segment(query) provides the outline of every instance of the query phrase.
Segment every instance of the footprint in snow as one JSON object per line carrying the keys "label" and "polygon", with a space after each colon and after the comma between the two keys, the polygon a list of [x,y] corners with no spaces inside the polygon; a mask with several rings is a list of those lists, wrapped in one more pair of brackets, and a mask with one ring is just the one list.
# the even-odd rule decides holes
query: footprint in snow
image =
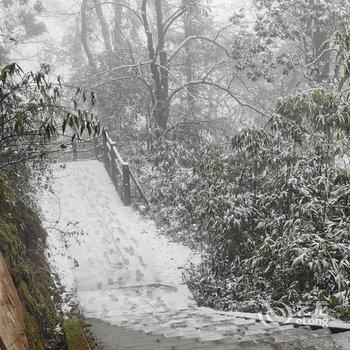
{"label": "footprint in snow", "polygon": [[137,247],[139,245],[138,241],[136,239],[132,238],[131,239],[135,244]]}
{"label": "footprint in snow", "polygon": [[143,279],[144,275],[138,268],[136,271],[136,281],[139,282]]}
{"label": "footprint in snow", "polygon": [[125,285],[125,281],[124,277],[119,277],[117,283],[117,284],[119,287],[123,287]]}
{"label": "footprint in snow", "polygon": [[140,256],[138,256],[139,262],[142,267],[145,267],[146,265],[142,257]]}
{"label": "footprint in snow", "polygon": [[165,301],[160,298],[162,297],[158,297],[156,301],[156,305],[154,305],[158,308],[162,307],[166,307],[167,306],[165,302],[163,302]]}
{"label": "footprint in snow", "polygon": [[147,290],[146,295],[147,298],[152,299],[153,298],[153,294],[152,290]]}
{"label": "footprint in snow", "polygon": [[107,244],[111,244],[111,240],[110,239],[106,237],[102,237],[102,243]]}
{"label": "footprint in snow", "polygon": [[109,216],[109,221],[111,228],[113,227],[114,229],[114,226],[121,226],[121,225],[120,221],[115,218],[115,216],[110,213],[109,212],[108,218]]}
{"label": "footprint in snow", "polygon": [[132,303],[131,305],[131,309],[134,310],[138,308],[138,304],[136,303]]}
{"label": "footprint in snow", "polygon": [[125,235],[126,235],[126,234],[125,230],[120,227],[117,227],[117,231],[122,234]]}
{"label": "footprint in snow", "polygon": [[119,300],[119,298],[113,295],[109,295],[110,299],[114,302],[118,302]]}
{"label": "footprint in snow", "polygon": [[129,252],[131,256],[134,256],[135,252],[134,254],[134,249],[131,245],[129,248]]}
{"label": "footprint in snow", "polygon": [[123,269],[124,265],[123,262],[118,262],[116,265],[116,267],[118,270]]}
{"label": "footprint in snow", "polygon": [[172,293],[176,293],[178,290],[176,287],[172,286],[169,286],[161,288],[168,294]]}
{"label": "footprint in snow", "polygon": [[110,249],[109,251],[109,255],[110,255],[114,256],[116,252],[115,251],[114,249]]}

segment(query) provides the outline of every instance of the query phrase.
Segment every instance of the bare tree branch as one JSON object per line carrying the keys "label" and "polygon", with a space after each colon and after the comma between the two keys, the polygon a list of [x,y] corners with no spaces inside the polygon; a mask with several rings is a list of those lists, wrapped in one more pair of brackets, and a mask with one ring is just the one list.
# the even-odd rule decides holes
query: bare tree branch
{"label": "bare tree branch", "polygon": [[[106,5],[110,4],[117,5],[121,6],[131,11],[138,19],[141,23],[143,23],[142,19],[139,13],[131,7],[123,3],[110,1],[105,1],[100,3],[102,5]],[[90,9],[92,9],[91,7]]]}
{"label": "bare tree branch", "polygon": [[228,57],[230,54],[228,50],[223,46],[214,40],[210,38],[203,36],[195,35],[197,36],[191,36],[185,39],[175,50],[171,55],[168,60],[169,63],[177,54],[189,41],[198,39],[207,41],[217,46],[223,50],[224,50]]}
{"label": "bare tree branch", "polygon": [[207,85],[215,87],[220,90],[224,91],[234,99],[239,105],[243,107],[247,107],[253,110],[259,114],[263,116],[268,117],[268,115],[251,105],[241,101],[234,93],[227,88],[217,83],[209,81],[203,80],[196,80],[198,81],[194,81],[186,83],[179,87],[173,90],[169,97],[169,103],[175,95],[186,87],[192,85]]}
{"label": "bare tree branch", "polygon": [[222,32],[228,28],[232,26],[234,26],[234,24],[232,23],[228,25],[221,28],[216,35],[214,39],[215,42],[219,37]]}
{"label": "bare tree branch", "polygon": [[183,14],[186,10],[182,5],[181,8],[172,15],[166,20],[165,19],[164,25],[163,36],[165,36],[172,23]]}
{"label": "bare tree branch", "polygon": [[130,69],[133,68],[140,66],[148,65],[153,61],[147,61],[143,62],[137,62],[133,64],[130,64],[118,66],[102,72],[98,74],[96,74],[92,77],[87,80],[84,80],[79,83],[82,83],[92,80],[96,80],[99,77],[107,74],[108,75],[112,73],[121,69],[130,68]]}

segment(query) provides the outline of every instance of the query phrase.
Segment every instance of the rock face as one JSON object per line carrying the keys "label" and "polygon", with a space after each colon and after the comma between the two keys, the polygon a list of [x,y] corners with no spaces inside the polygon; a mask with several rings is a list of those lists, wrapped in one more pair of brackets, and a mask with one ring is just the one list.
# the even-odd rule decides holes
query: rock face
{"label": "rock face", "polygon": [[19,298],[11,277],[7,268],[3,257],[0,252],[0,350],[25,350],[29,349],[28,343],[25,332],[24,310]]}

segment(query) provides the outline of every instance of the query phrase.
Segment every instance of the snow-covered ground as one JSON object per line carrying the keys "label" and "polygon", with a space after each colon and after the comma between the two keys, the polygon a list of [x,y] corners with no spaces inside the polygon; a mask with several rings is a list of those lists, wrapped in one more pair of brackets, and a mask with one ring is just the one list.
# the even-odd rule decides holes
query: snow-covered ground
{"label": "snow-covered ground", "polygon": [[53,174],[52,191],[45,191],[40,198],[40,204],[44,217],[44,224],[49,234],[49,243],[50,259],[61,278],[62,284],[69,290],[74,289],[81,307],[87,317],[95,317],[112,322],[123,314],[182,309],[186,308],[195,304],[187,287],[182,280],[182,269],[188,260],[198,261],[198,256],[192,253],[189,248],[177,243],[170,242],[163,236],[159,235],[153,222],[145,220],[131,209],[123,206],[102,163],[95,160],[53,165]]}
{"label": "snow-covered ground", "polygon": [[177,243],[170,242],[163,236],[159,235],[153,222],[145,220],[131,209],[123,206],[102,163],[95,160],[53,165],[53,174],[52,191],[46,190],[39,199],[45,219],[44,223],[49,234],[49,256],[53,266],[61,278],[62,283],[68,291],[74,290],[85,317],[105,321],[113,325],[166,337],[198,338],[205,341],[229,339],[244,340],[294,329],[292,325],[279,320],[271,322],[260,322],[266,320],[259,314],[252,314],[218,311],[196,306],[191,294],[181,277],[183,266],[189,261],[197,263],[199,259],[189,248]]}

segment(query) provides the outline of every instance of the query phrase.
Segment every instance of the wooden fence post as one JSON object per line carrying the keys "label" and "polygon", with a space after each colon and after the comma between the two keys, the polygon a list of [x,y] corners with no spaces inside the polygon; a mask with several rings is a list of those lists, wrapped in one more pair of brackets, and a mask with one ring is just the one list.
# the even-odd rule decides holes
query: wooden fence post
{"label": "wooden fence post", "polygon": [[117,174],[116,156],[114,151],[113,148],[115,146],[115,142],[110,142],[110,171],[112,175],[112,177],[116,177],[117,175]]}
{"label": "wooden fence post", "polygon": [[114,184],[117,190],[118,190],[118,171],[116,161],[116,155],[113,148],[114,146],[114,141],[111,145],[111,155],[110,153],[111,159],[111,163],[110,167],[111,177]]}
{"label": "wooden fence post", "polygon": [[107,138],[105,130],[104,129],[102,134],[103,138],[103,153],[104,163],[107,170],[108,170],[109,166],[108,164],[108,160],[107,143]]}
{"label": "wooden fence post", "polygon": [[72,145],[73,149],[73,161],[77,161],[78,157],[77,146],[77,144],[74,140],[73,142],[73,147]]}
{"label": "wooden fence post", "polygon": [[94,146],[95,156],[98,160],[99,155],[99,151],[98,146],[99,148],[99,142],[97,137],[94,137]]}
{"label": "wooden fence post", "polygon": [[123,164],[122,170],[123,174],[123,201],[125,206],[130,206],[131,202],[130,180],[130,177],[129,164]]}

